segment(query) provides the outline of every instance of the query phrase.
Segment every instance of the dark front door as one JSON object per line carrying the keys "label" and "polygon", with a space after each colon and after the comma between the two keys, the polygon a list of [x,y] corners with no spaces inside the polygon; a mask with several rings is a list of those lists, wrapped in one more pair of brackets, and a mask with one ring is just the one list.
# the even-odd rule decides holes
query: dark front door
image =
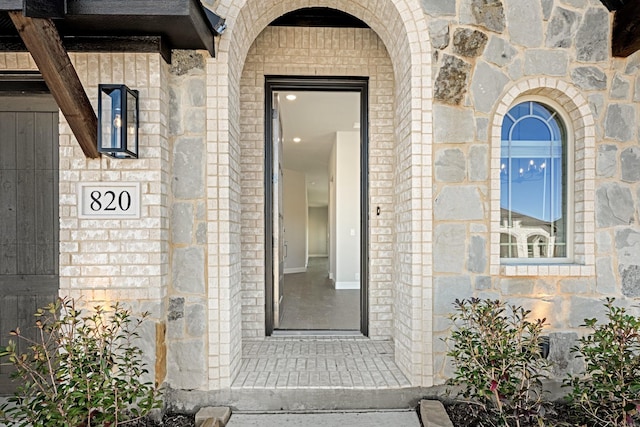
{"label": "dark front door", "polygon": [[[33,315],[38,307],[46,305],[57,297],[59,285],[58,267],[59,245],[58,183],[58,107],[49,95],[34,95],[22,97],[0,96],[0,346],[6,346],[9,339],[9,331],[18,327],[26,334],[34,333],[28,329],[35,323]],[[0,364],[0,395],[12,393],[15,387],[8,378],[12,368]]]}
{"label": "dark front door", "polygon": [[308,77],[266,76],[265,93],[265,227],[266,231],[265,256],[266,334],[368,334],[368,79],[355,77]]}

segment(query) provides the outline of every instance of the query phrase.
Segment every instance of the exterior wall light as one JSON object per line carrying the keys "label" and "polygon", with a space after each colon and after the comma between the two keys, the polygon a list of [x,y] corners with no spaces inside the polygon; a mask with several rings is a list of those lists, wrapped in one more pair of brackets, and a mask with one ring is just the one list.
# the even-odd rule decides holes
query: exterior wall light
{"label": "exterior wall light", "polygon": [[114,158],[121,159],[138,159],[138,142],[139,112],[138,91],[129,89],[126,85],[110,84],[99,84],[98,118],[98,151]]}

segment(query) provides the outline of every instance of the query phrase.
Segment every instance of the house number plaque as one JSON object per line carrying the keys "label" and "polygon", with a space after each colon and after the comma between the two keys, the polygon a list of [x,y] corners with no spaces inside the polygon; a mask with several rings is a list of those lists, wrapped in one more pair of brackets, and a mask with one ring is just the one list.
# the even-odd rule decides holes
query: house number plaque
{"label": "house number plaque", "polygon": [[85,219],[133,219],[140,218],[140,184],[136,182],[126,183],[100,182],[92,182],[78,184],[78,217]]}

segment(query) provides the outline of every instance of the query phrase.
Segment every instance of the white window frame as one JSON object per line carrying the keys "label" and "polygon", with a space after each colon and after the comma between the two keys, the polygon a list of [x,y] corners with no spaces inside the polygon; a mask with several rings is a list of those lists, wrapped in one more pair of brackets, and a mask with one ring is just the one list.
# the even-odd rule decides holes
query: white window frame
{"label": "white window frame", "polygon": [[[551,77],[540,78],[536,77],[518,83],[509,88],[495,108],[490,129],[490,245],[490,274],[497,276],[564,276],[595,277],[595,166],[596,160],[595,139],[596,131],[594,118],[586,98],[570,83]],[[512,107],[528,100],[532,100],[549,106],[557,112],[567,132],[567,194],[568,212],[567,225],[572,234],[567,236],[567,258],[500,258],[500,176],[502,133],[502,126],[505,116]]]}
{"label": "white window frame", "polygon": [[[566,219],[566,227],[567,231],[566,238],[566,257],[528,258],[500,258],[502,265],[570,264],[574,262],[574,249],[575,245],[574,236],[575,213],[574,204],[575,181],[574,177],[575,153],[575,142],[574,133],[570,117],[567,115],[562,106],[550,99],[544,97],[533,95],[526,95],[517,98],[509,108],[508,112],[513,108],[522,103],[529,102],[533,102],[547,106],[555,112],[560,121],[565,133],[562,143],[566,145],[566,155],[563,159],[563,166],[566,170],[567,177],[565,198],[567,206]],[[505,114],[502,121],[504,123]],[[502,124],[500,129],[502,133]]]}

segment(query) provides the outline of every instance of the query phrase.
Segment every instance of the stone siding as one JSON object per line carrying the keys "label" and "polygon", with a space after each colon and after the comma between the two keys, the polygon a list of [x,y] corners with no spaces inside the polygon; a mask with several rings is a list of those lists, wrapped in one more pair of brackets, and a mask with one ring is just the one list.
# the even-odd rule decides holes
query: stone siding
{"label": "stone siding", "polygon": [[[639,259],[635,255],[639,205],[638,168],[636,119],[637,115],[638,53],[627,59],[610,58],[611,21],[609,12],[596,0],[569,1],[505,0],[501,1],[457,0],[455,9],[443,11],[438,0],[424,0],[423,7],[430,20],[429,31],[438,61],[433,63],[435,100],[434,111],[435,204],[434,267],[434,337],[437,382],[442,382],[451,372],[445,357],[446,347],[438,339],[448,336],[450,325],[447,319],[453,299],[474,296],[500,298],[533,310],[534,317],[547,317],[547,330],[552,336],[552,357],[566,367],[568,346],[562,342],[576,338],[584,319],[597,313],[605,296],[615,296],[625,305],[630,305],[637,296]],[[500,131],[503,118],[510,106],[526,96],[556,105],[563,112],[575,149],[572,192],[574,209],[574,255],[572,264],[502,264],[499,256],[500,180]]]}
{"label": "stone siding", "polygon": [[[216,39],[217,58],[202,52],[174,52],[174,64],[166,65],[158,54],[108,53],[76,53],[69,55],[95,108],[98,83],[124,83],[141,92],[140,160],[86,159],[62,115],[60,119],[60,294],[81,298],[88,305],[122,301],[137,309],[151,311],[153,320],[144,332],[144,347],[151,360],[155,351],[154,322],[167,323],[167,384],[178,389],[227,390],[239,371],[243,339],[264,337],[263,74],[370,76],[370,207],[381,206],[382,216],[371,215],[370,240],[371,338],[393,340],[395,361],[414,387],[442,383],[450,372],[442,339],[448,335],[452,300],[472,296],[498,298],[532,309],[535,316],[547,317],[552,357],[563,367],[556,374],[579,369],[567,356],[567,349],[581,332],[582,319],[595,315],[604,296],[613,296],[628,307],[640,299],[640,154],[637,122],[640,97],[640,52],[626,58],[610,58],[611,16],[598,0],[211,0],[203,2],[227,19],[227,31]],[[499,203],[500,127],[509,106],[523,98],[549,100],[562,111],[574,147],[573,176],[574,255],[571,264],[505,265],[499,258]],[[142,192],[142,218],[135,220],[90,220],[77,217],[77,186],[78,182],[140,181]],[[371,29],[275,28],[267,24],[285,13],[308,6],[334,7],[367,22]],[[0,53],[0,70],[37,70],[28,54]]]}
{"label": "stone siding", "polygon": [[206,275],[207,233],[207,207],[205,178],[206,164],[206,86],[205,53],[193,51],[174,51],[168,77],[169,108],[170,112],[168,124],[169,140],[171,145],[170,162],[172,170],[170,191],[171,199],[169,238],[170,242],[171,276],[169,291],[167,315],[167,380],[171,387],[179,389],[203,389],[207,388],[207,337],[208,323]]}

